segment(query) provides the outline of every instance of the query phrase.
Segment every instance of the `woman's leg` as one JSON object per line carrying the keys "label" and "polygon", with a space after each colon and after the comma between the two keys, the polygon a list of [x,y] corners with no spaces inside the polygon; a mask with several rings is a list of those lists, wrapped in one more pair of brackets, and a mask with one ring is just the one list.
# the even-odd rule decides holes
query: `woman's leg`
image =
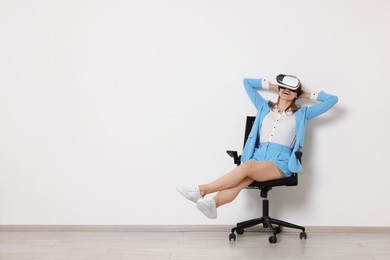
{"label": "woman's leg", "polygon": [[216,203],[216,207],[229,203],[235,199],[238,196],[239,192],[253,182],[253,180],[249,178],[246,178],[240,182],[238,185],[232,188],[226,189],[219,192],[217,194],[213,199],[214,199]]}
{"label": "woman's leg", "polygon": [[257,161],[252,160],[245,162],[228,173],[214,181],[210,183],[199,186],[200,192],[202,196],[218,191],[229,190],[221,194],[216,198],[221,200],[221,205],[231,201],[237,196],[240,190],[250,184],[249,179],[252,181],[265,181],[282,178],[285,176],[277,167],[274,163],[267,161]]}

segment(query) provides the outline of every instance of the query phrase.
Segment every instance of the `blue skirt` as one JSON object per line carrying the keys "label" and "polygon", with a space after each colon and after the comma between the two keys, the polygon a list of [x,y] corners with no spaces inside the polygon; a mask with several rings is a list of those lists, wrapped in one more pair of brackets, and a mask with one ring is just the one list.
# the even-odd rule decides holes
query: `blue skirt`
{"label": "blue skirt", "polygon": [[290,148],[286,146],[275,143],[269,142],[263,142],[265,143],[260,143],[260,144],[259,148],[255,148],[254,154],[250,160],[263,161],[268,161],[272,162],[284,173],[285,177],[289,177],[292,173],[289,171],[288,166],[288,162],[292,152],[291,148]]}

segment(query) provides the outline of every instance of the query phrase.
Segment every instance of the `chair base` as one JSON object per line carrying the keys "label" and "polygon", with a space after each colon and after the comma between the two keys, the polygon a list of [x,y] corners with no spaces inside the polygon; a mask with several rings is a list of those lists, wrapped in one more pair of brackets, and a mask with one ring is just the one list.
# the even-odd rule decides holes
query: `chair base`
{"label": "chair base", "polygon": [[277,239],[276,235],[282,231],[281,227],[285,227],[303,230],[300,234],[300,239],[304,238],[305,239],[308,237],[305,231],[305,227],[294,224],[284,221],[277,219],[272,218],[268,216],[268,201],[264,201],[267,205],[267,209],[265,213],[262,217],[249,220],[243,222],[237,223],[236,227],[231,230],[231,234],[229,236],[229,240],[236,240],[235,232],[240,235],[244,233],[244,229],[258,225],[262,224],[264,228],[269,228],[272,232],[273,235],[269,237],[269,243],[276,243]]}

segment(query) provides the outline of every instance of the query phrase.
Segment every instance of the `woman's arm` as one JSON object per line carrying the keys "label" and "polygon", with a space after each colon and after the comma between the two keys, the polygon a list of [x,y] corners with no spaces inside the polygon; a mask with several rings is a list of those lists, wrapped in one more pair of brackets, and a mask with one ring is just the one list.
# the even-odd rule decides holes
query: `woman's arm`
{"label": "woman's arm", "polygon": [[259,89],[268,89],[270,84],[269,83],[266,79],[254,79],[244,78],[243,83],[246,91],[253,104],[254,104],[256,108],[263,105],[268,104],[268,102],[262,97],[261,97],[257,91]]}
{"label": "woman's arm", "polygon": [[320,102],[320,103],[313,106],[307,108],[306,117],[309,120],[314,118],[326,112],[338,102],[338,97],[334,95],[328,94],[322,91],[318,93],[314,92],[310,93],[311,92],[302,91],[301,95],[297,98],[300,99],[302,98],[316,100]]}

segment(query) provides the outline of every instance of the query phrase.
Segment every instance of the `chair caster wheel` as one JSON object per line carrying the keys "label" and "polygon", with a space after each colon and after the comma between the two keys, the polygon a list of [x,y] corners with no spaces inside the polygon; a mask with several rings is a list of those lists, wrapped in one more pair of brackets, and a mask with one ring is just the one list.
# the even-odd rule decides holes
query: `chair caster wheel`
{"label": "chair caster wheel", "polygon": [[304,239],[302,238],[307,239],[307,236],[306,231],[305,233],[304,231],[300,233],[300,239]]}
{"label": "chair caster wheel", "polygon": [[277,242],[277,237],[275,236],[270,236],[269,239],[269,243],[273,244]]}
{"label": "chair caster wheel", "polygon": [[282,230],[283,229],[279,226],[275,227],[275,230],[278,235]]}
{"label": "chair caster wheel", "polygon": [[232,240],[236,241],[236,235],[233,233],[232,232],[229,236],[229,241],[233,241]]}
{"label": "chair caster wheel", "polygon": [[244,234],[244,229],[240,229],[242,228],[236,230],[236,231],[238,235],[240,235]]}

